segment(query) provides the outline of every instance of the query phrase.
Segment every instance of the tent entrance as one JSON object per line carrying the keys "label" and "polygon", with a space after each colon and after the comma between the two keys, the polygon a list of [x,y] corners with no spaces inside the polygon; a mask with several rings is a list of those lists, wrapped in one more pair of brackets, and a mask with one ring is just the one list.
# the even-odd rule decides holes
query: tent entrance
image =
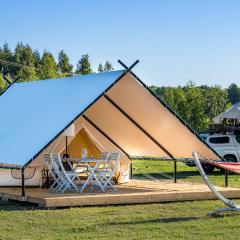
{"label": "tent entrance", "polygon": [[[75,158],[80,157],[82,153],[82,149],[86,149],[89,157],[97,158],[101,157],[100,156],[101,151],[97,145],[90,137],[87,132],[84,128],[82,128],[71,141],[68,145],[67,147],[67,151],[70,156],[71,157]],[[65,148],[62,153],[62,155],[66,152],[66,148]]]}

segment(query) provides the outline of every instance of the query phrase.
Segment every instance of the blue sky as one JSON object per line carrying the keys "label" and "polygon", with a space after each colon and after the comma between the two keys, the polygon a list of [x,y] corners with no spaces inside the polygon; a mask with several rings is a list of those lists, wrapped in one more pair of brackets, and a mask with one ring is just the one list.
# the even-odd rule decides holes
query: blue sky
{"label": "blue sky", "polygon": [[42,0],[38,1],[30,0],[0,0],[1,12],[1,22],[0,45],[7,41],[12,49],[18,42],[29,43],[32,47],[41,50],[47,49],[56,55],[63,48],[69,56],[72,63],[76,64],[81,54],[88,53],[95,69],[100,61],[110,60],[116,69],[121,67],[117,62],[119,58],[128,64],[139,58],[140,62],[134,71],[148,84],[163,85],[183,85],[190,79],[197,84],[218,84],[225,87],[234,82],[240,84],[240,1],[228,0],[224,1],[218,0],[140,0],[91,0],[87,1],[79,0]]}

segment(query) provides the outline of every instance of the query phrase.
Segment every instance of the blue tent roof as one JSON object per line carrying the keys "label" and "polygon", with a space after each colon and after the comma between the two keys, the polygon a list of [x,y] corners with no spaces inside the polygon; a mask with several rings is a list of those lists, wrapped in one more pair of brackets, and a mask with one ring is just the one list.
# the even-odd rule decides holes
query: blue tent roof
{"label": "blue tent roof", "polygon": [[125,72],[121,70],[111,72],[56,79],[13,84],[0,98],[0,108],[1,112],[0,119],[0,163],[9,164],[24,165],[30,160],[74,119],[112,84]]}

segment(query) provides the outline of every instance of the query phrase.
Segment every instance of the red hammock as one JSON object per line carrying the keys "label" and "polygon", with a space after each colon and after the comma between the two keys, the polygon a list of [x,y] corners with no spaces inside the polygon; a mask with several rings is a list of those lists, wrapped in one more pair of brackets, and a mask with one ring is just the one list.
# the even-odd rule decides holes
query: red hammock
{"label": "red hammock", "polygon": [[240,174],[240,163],[226,162],[215,162],[211,161],[210,164],[211,164],[224,169],[235,173]]}

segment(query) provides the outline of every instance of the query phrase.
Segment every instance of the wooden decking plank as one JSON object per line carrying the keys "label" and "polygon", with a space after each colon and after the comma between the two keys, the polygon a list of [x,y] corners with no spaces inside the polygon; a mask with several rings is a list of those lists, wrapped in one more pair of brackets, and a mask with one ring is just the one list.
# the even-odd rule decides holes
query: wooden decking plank
{"label": "wooden decking plank", "polygon": [[[110,191],[105,193],[95,192],[86,192],[81,194],[73,193],[57,194],[48,192],[47,189],[30,188],[26,188],[26,197],[25,199],[21,197],[21,189],[17,188],[0,188],[0,198],[21,201],[26,201],[31,203],[35,203],[47,208],[50,207],[59,207],[82,206],[104,205],[125,204],[169,202],[178,201],[194,200],[215,199],[215,197],[207,187],[208,186],[202,184],[176,183],[157,182],[138,180],[134,180],[128,183],[117,186],[118,191],[116,192]],[[240,188],[223,188],[219,187],[218,189],[228,198],[240,198]]]}

